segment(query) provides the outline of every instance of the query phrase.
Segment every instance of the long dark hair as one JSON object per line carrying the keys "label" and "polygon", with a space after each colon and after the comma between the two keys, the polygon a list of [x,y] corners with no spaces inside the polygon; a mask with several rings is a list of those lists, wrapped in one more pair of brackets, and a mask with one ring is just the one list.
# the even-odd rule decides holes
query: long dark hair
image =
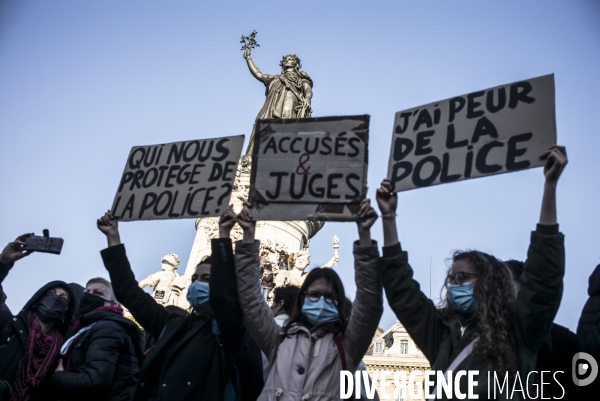
{"label": "long dark hair", "polygon": [[297,297],[293,305],[290,316],[284,327],[284,335],[287,335],[288,328],[296,323],[303,324],[307,323],[302,313],[302,308],[307,290],[312,283],[321,278],[325,279],[331,284],[332,292],[338,302],[337,307],[343,330],[347,321],[346,310],[346,298],[344,288],[340,278],[334,270],[327,268],[316,268],[310,271],[300,289]]}
{"label": "long dark hair", "polygon": [[[474,349],[474,356],[491,361],[494,370],[502,372],[516,373],[518,367],[516,347],[513,328],[511,323],[514,305],[517,296],[518,288],[510,268],[504,263],[492,256],[478,251],[458,251],[453,254],[452,262],[466,261],[473,269],[478,278],[473,291],[479,302],[474,314],[477,326],[477,333],[479,339]],[[452,316],[455,312],[446,296],[440,304],[440,313],[444,316]]]}

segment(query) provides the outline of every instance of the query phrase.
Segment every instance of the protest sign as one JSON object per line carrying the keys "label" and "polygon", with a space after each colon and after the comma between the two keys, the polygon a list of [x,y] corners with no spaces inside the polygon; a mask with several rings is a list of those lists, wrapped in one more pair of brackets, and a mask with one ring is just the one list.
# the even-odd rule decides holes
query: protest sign
{"label": "protest sign", "polygon": [[556,142],[554,76],[552,74],[471,93],[396,113],[388,172],[388,176],[395,191],[400,191],[541,166],[546,162],[538,157]]}
{"label": "protest sign", "polygon": [[252,165],[250,199],[253,205],[253,215],[255,219],[266,220],[336,220],[340,221],[355,220],[360,202],[366,195],[366,180],[368,160],[368,137],[369,115],[356,116],[327,117],[304,119],[279,119],[259,120],[257,123],[252,158]]}
{"label": "protest sign", "polygon": [[228,205],[234,179],[245,136],[228,137],[202,140],[194,140],[165,144],[132,147],[112,208],[112,215],[123,221],[206,217],[219,215]]}

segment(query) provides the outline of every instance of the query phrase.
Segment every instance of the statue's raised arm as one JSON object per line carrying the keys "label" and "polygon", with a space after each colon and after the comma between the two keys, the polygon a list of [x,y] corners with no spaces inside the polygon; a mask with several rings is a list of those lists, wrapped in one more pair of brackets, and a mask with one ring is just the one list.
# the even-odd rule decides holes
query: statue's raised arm
{"label": "statue's raised arm", "polygon": [[254,63],[251,57],[251,51],[252,49],[260,46],[255,39],[257,32],[255,29],[249,36],[242,35],[240,42],[242,45],[241,50],[245,51],[244,52],[243,57],[246,59],[248,67],[253,76],[260,81],[264,82],[263,74],[259,70]]}
{"label": "statue's raised arm", "polygon": [[[250,71],[255,78],[264,83],[266,87],[266,96],[265,103],[255,119],[309,118],[312,114],[311,102],[313,95],[313,81],[306,72],[301,71],[301,62],[297,55],[292,53],[284,56],[280,62],[281,70],[280,75],[270,75],[261,73],[254,63],[250,55],[251,49],[259,46],[255,40],[256,30],[249,36],[242,36],[242,49]],[[246,154],[252,154],[254,131],[253,133]]]}
{"label": "statue's raised arm", "polygon": [[264,77],[263,75],[258,68],[254,63],[251,57],[251,52],[250,48],[246,48],[243,55],[246,60],[249,69],[252,75],[258,80],[262,82],[264,82]]}

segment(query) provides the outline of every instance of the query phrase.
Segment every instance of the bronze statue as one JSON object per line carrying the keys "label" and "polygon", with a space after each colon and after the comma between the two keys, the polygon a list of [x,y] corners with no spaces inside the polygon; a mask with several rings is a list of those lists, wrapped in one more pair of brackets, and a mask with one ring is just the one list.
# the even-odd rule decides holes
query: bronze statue
{"label": "bronze statue", "polygon": [[[266,86],[266,100],[256,119],[299,118],[310,118],[312,113],[311,104],[313,82],[306,72],[300,71],[301,65],[300,59],[293,53],[283,57],[280,63],[282,70],[280,75],[270,75],[261,73],[254,63],[251,57],[251,49],[259,46],[254,39],[256,30],[249,36],[242,36],[242,48],[249,69],[252,75]],[[254,131],[248,147],[247,154],[252,152]]]}

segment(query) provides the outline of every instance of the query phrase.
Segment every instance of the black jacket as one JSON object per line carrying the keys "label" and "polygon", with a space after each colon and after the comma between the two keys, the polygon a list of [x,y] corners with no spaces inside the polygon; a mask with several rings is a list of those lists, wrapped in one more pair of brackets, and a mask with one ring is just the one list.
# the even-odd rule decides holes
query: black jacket
{"label": "black jacket", "polygon": [[[544,398],[548,397],[551,399],[578,399],[577,397],[581,396],[580,389],[573,383],[572,376],[572,359],[576,353],[580,350],[576,334],[572,332],[566,327],[553,323],[548,341],[542,347],[539,352],[536,365],[536,372],[551,372],[544,374]],[[537,373],[540,375],[536,381],[539,385],[541,381],[541,373]]]}
{"label": "black jacket", "polygon": [[[600,363],[600,265],[599,263],[589,278],[589,283],[588,292],[589,298],[585,304],[577,328],[577,335],[581,351],[589,354],[595,359],[597,363]],[[582,388],[595,394],[600,393],[600,377],[597,377],[592,384],[586,387],[579,387],[580,391]],[[585,374],[581,379],[590,376]]]}
{"label": "black jacket", "polygon": [[589,283],[588,292],[589,298],[585,304],[577,328],[577,334],[581,348],[581,350],[593,356],[596,360],[600,362],[600,265],[599,263],[589,278]]}
{"label": "black jacket", "polygon": [[76,336],[70,347],[69,367],[67,372],[58,372],[52,375],[49,381],[50,386],[55,393],[63,398],[77,400],[100,400],[123,401],[131,399],[134,392],[141,363],[143,359],[144,339],[141,330],[130,320],[109,311],[100,311],[89,313],[80,317],[81,330],[92,325],[89,329]]}
{"label": "black jacket", "polygon": [[[56,287],[62,287],[70,294],[68,307],[63,321],[59,323],[58,329],[64,337],[70,325],[75,305],[74,296],[70,287],[64,281],[52,281],[40,288],[30,299],[19,313],[14,316],[7,312],[0,313],[0,327],[2,331],[0,333],[0,379],[5,381],[12,385],[16,379],[17,371],[19,364],[25,353],[29,331],[26,315],[28,311],[32,310],[37,301],[50,289]],[[8,272],[11,267],[0,263],[0,280],[5,278],[7,274],[2,274],[2,271]],[[56,365],[49,367],[49,374],[54,369]]]}
{"label": "black jacket", "polygon": [[[158,340],[154,347],[146,354],[133,400],[146,400],[153,398],[160,400],[222,400],[225,387],[230,378],[234,361],[238,355],[245,332],[242,322],[242,313],[238,300],[231,239],[214,239],[212,243],[212,262],[210,282],[210,302],[213,314],[193,314],[185,318],[179,318],[167,311],[139,287],[132,271],[122,244],[105,249],[101,253],[105,266],[108,270],[116,297],[131,313],[137,322],[147,331]],[[213,318],[218,324],[221,335],[217,337],[213,332]]]}
{"label": "black jacket", "polygon": [[[512,321],[519,361],[519,370],[523,386],[532,386],[532,382],[526,383],[527,374],[535,369],[538,352],[548,337],[554,317],[560,303],[565,262],[564,249],[564,236],[558,232],[558,225],[546,226],[538,224],[536,231],[531,234],[531,241],[523,273],[519,281],[520,288],[515,305]],[[382,270],[382,279],[388,301],[392,309],[411,337],[422,351],[434,370],[445,371],[452,362],[477,334],[476,325],[472,324],[466,325],[463,333],[460,318],[464,318],[462,324],[466,323],[463,315],[456,314],[449,318],[441,318],[435,305],[420,289],[420,285],[413,277],[413,271],[408,262],[408,253],[401,249],[400,244],[383,247]],[[478,370],[479,375],[473,391],[481,400],[493,398],[487,397],[488,375],[493,369],[489,361],[471,354],[457,366],[456,370]],[[467,380],[460,380],[459,388],[463,394],[467,394]],[[509,397],[503,393],[497,393],[497,399],[505,400]],[[544,376],[545,381],[553,378]],[[536,390],[530,388],[530,395]],[[445,339],[445,333],[449,333]]]}

